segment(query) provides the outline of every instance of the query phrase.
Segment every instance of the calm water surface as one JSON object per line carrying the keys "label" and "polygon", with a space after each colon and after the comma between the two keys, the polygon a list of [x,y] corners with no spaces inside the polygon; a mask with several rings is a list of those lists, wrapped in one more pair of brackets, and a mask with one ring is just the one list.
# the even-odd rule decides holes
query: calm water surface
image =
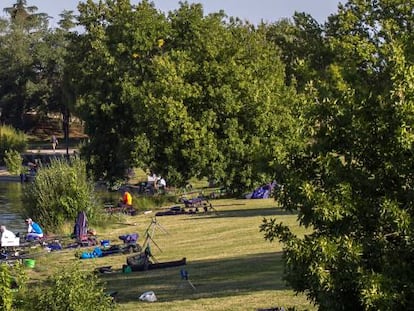
{"label": "calm water surface", "polygon": [[[24,215],[22,201],[22,196],[24,188],[29,185],[27,183],[13,182],[0,182],[0,225],[4,225],[10,230],[16,233],[19,232],[23,233],[27,231],[26,225],[24,221],[30,215]],[[121,192],[108,192],[104,190],[97,191],[101,199],[105,202],[117,202],[121,196]]]}
{"label": "calm water surface", "polygon": [[10,230],[14,232],[25,232],[26,228],[24,221],[25,218],[22,211],[22,190],[25,185],[17,182],[0,182],[0,224],[6,226]]}

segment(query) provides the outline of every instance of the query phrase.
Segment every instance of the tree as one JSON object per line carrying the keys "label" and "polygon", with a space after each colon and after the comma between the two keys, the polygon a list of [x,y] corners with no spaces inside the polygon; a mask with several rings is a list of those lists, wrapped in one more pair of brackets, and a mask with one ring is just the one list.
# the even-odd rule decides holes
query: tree
{"label": "tree", "polygon": [[308,296],[322,310],[413,310],[413,221],[413,137],[411,133],[413,125],[413,73],[412,30],[413,25],[412,5],[398,1],[384,1],[368,2],[355,0],[339,6],[338,13],[330,18],[325,30],[324,44],[331,49],[334,58],[317,79],[308,84],[302,127],[303,139],[307,144],[293,154],[284,178],[284,187],[278,197],[285,208],[297,210],[300,223],[309,229],[309,233],[302,237],[297,236],[282,224],[278,224],[276,219],[265,219],[261,228],[269,240],[278,239],[284,243],[286,266],[286,278],[296,291],[306,292]]}
{"label": "tree", "polygon": [[274,23],[269,25],[265,24],[260,26],[266,33],[268,40],[274,42],[281,51],[283,61],[286,67],[286,79],[287,83],[296,85],[298,90],[303,91],[309,81],[315,79],[321,74],[332,61],[332,52],[329,46],[324,43],[325,36],[323,26],[318,23],[313,17],[308,14],[295,12],[292,19],[283,19]]}
{"label": "tree", "polygon": [[42,13],[33,13],[38,9],[35,7],[26,7],[26,1],[19,0],[13,7],[4,9],[11,16],[10,20],[3,24],[3,29],[1,29],[0,42],[0,105],[2,109],[2,119],[17,128],[22,128],[24,124],[24,113],[30,110],[42,101],[42,94],[43,84],[39,80],[41,69],[36,58],[36,54],[39,46],[42,46],[42,38],[47,30],[48,21],[46,15]]}
{"label": "tree", "polygon": [[194,176],[219,180],[233,190],[240,191],[273,178],[273,171],[269,168],[277,157],[283,157],[282,142],[289,136],[294,123],[291,114],[295,95],[291,88],[284,86],[284,69],[274,45],[267,41],[263,32],[234,19],[228,24],[224,23],[225,14],[221,12],[204,16],[202,6],[182,3],[180,9],[170,13],[167,19],[145,0],[135,8],[126,1],[99,3],[88,2],[80,8],[80,21],[87,30],[83,38],[82,57],[79,61],[80,81],[83,87],[80,94],[79,106],[92,142],[85,150],[100,178],[120,177],[126,167],[136,165],[153,170],[167,177],[171,184],[181,185]]}
{"label": "tree", "polygon": [[39,120],[48,113],[62,113],[64,120],[68,119],[69,93],[65,79],[64,71],[67,54],[67,47],[72,35],[71,30],[74,26],[74,19],[73,12],[63,12],[59,27],[55,29],[48,29],[48,16],[44,13],[36,13],[38,7],[32,6],[27,6],[26,1],[19,1],[11,7],[3,9],[9,14],[10,19],[4,21],[0,36],[0,108],[2,108],[2,119],[9,124],[22,129],[28,129],[24,116],[29,112],[34,113]]}
{"label": "tree", "polygon": [[62,116],[62,126],[67,154],[69,146],[69,138],[70,116],[74,113],[75,99],[75,91],[73,87],[73,83],[74,77],[71,69],[73,56],[72,56],[71,43],[75,41],[77,36],[73,29],[75,26],[75,17],[72,11],[63,11],[60,15],[61,19],[58,27],[48,34],[45,38],[46,47],[43,51],[44,67],[43,78],[48,87],[48,89],[45,95],[47,99],[44,106],[39,108],[40,111],[55,112],[60,112]]}
{"label": "tree", "polygon": [[34,13],[39,9],[35,6],[27,6],[27,1],[25,0],[17,0],[17,2],[11,7],[4,8],[4,11],[9,14],[12,20],[15,21],[24,21],[31,20],[33,21],[39,18],[42,18],[48,16],[44,13]]}
{"label": "tree", "polygon": [[[152,56],[159,51],[156,47],[158,38],[165,38],[167,24],[163,15],[156,11],[154,7],[145,1],[136,6],[131,6],[130,1],[110,1],[95,3],[91,0],[79,5],[79,22],[85,29],[85,33],[79,37],[73,49],[77,51],[73,60],[73,73],[77,76],[74,84],[78,97],[77,105],[78,111],[85,122],[85,131],[90,138],[90,142],[82,151],[97,178],[105,178],[111,181],[123,178],[126,169],[132,165],[131,152],[136,149],[135,140],[135,135],[144,135],[143,131],[136,126],[133,108],[128,101],[132,91],[127,88],[130,84],[139,85],[145,79]],[[143,60],[137,62],[138,55]]]}

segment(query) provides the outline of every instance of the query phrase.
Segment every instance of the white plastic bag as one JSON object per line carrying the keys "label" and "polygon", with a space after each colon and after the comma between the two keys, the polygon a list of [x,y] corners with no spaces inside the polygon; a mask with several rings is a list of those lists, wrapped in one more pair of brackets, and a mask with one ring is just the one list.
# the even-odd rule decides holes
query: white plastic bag
{"label": "white plastic bag", "polygon": [[144,292],[139,298],[139,300],[144,301],[150,302],[154,302],[158,300],[157,299],[155,293],[152,291],[146,291],[148,292]]}

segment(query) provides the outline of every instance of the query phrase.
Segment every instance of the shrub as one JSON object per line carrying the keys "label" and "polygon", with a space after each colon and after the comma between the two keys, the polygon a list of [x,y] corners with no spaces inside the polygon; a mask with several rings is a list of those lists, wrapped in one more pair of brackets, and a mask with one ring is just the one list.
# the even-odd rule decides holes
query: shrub
{"label": "shrub", "polygon": [[80,270],[78,262],[60,270],[50,277],[44,287],[40,289],[32,291],[28,296],[26,300],[27,310],[38,311],[45,311],[43,310],[54,311],[69,310],[74,311],[95,310],[99,311],[114,310],[115,308],[111,297],[105,294],[103,284],[99,281],[98,277],[91,272]]}
{"label": "shrub", "polygon": [[14,174],[18,175],[23,172],[22,161],[23,160],[21,155],[19,151],[13,150],[6,150],[5,153],[4,161],[8,171],[12,174]]}
{"label": "shrub", "polygon": [[23,270],[21,265],[17,262],[15,265],[11,266],[5,263],[0,263],[0,310],[8,311],[13,310],[16,305],[20,303],[20,294],[23,290],[25,286],[27,279],[26,275]]}
{"label": "shrub", "polygon": [[96,203],[93,183],[87,177],[85,162],[76,157],[68,161],[64,159],[53,159],[49,165],[45,166],[40,166],[36,175],[35,181],[26,188],[23,197],[23,202],[24,208],[28,215],[35,219],[42,224],[46,231],[53,232],[61,232],[64,224],[67,220],[74,221],[79,211],[85,211],[90,221],[96,216],[99,207]]}
{"label": "shrub", "polygon": [[10,126],[4,125],[0,125],[0,164],[4,164],[4,159],[6,151],[14,150],[20,153],[24,151],[27,147],[27,136],[22,132],[17,130]]}

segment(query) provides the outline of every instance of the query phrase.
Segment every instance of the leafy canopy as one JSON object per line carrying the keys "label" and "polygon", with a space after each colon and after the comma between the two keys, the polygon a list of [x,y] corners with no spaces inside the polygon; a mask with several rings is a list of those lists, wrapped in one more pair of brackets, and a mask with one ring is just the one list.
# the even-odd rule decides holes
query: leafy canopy
{"label": "leafy canopy", "polygon": [[[317,77],[307,84],[302,121],[303,141],[308,143],[293,153],[284,177],[284,187],[279,198],[285,208],[297,210],[300,223],[312,231],[303,237],[296,236],[286,227],[273,219],[266,219],[261,226],[267,239],[277,238],[285,244],[286,278],[295,290],[306,292],[309,298],[322,310],[407,310],[413,308],[413,204],[413,103],[413,22],[412,5],[398,1],[379,1],[371,2],[354,0],[339,6],[338,13],[331,17],[324,29],[323,44],[330,49],[332,57]],[[312,68],[312,57],[305,63]]]}
{"label": "leafy canopy", "polygon": [[78,64],[80,89],[78,105],[92,141],[83,150],[97,176],[109,179],[122,177],[126,167],[137,166],[149,169],[165,176],[171,185],[184,185],[190,177],[205,177],[219,181],[231,189],[240,191],[273,178],[272,166],[276,159],[283,158],[283,146],[294,126],[292,115],[293,104],[296,100],[294,91],[284,84],[284,67],[279,58],[279,53],[273,44],[266,39],[264,32],[233,19],[226,24],[223,11],[205,16],[201,5],[182,3],[180,8],[166,17],[145,0],[134,7],[127,1],[103,1],[98,4],[88,1],[80,7],[80,22],[88,31],[80,38],[81,46]]}

